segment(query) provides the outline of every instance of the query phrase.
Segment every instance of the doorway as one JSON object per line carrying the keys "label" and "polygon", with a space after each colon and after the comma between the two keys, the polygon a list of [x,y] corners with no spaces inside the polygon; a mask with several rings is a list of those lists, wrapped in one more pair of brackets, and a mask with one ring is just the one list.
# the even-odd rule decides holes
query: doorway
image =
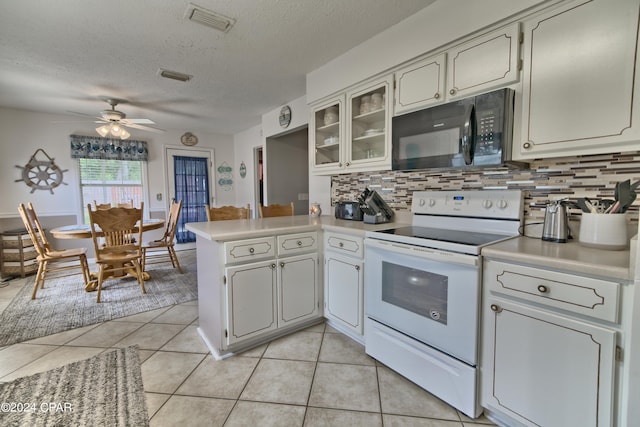
{"label": "doorway", "polygon": [[286,134],[266,138],[266,153],[263,166],[264,176],[264,202],[268,204],[288,204],[294,201],[295,215],[309,214],[309,192],[308,127],[304,126]]}
{"label": "doorway", "polygon": [[257,211],[259,213],[258,206],[264,205],[264,196],[263,153],[263,148],[260,146],[254,148],[254,163],[255,167],[254,176],[254,205],[255,207],[254,212],[256,217],[258,216]]}
{"label": "doorway", "polygon": [[169,196],[166,202],[168,206],[171,199],[182,200],[183,204],[178,223],[176,234],[177,243],[195,242],[195,235],[186,229],[184,224],[191,222],[199,222],[207,220],[205,205],[212,205],[215,199],[213,194],[212,175],[211,168],[213,164],[213,152],[209,150],[191,150],[167,148],[165,157],[166,161],[167,192]]}

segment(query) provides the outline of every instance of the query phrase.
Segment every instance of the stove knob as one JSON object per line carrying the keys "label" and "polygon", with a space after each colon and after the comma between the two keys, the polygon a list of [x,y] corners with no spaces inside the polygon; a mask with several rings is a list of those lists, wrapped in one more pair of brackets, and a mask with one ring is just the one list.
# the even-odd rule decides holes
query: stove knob
{"label": "stove knob", "polygon": [[491,208],[493,204],[492,201],[487,199],[488,200],[484,200],[482,204],[485,209],[489,209]]}
{"label": "stove knob", "polygon": [[419,203],[418,201],[419,206],[421,206],[421,207],[425,205],[425,203],[426,203],[424,199],[419,199]]}
{"label": "stove knob", "polygon": [[508,204],[506,200],[500,200],[498,203],[498,207],[501,209],[503,209],[507,208]]}
{"label": "stove knob", "polygon": [[436,200],[434,199],[429,199],[429,206],[431,207],[435,206],[436,202]]}

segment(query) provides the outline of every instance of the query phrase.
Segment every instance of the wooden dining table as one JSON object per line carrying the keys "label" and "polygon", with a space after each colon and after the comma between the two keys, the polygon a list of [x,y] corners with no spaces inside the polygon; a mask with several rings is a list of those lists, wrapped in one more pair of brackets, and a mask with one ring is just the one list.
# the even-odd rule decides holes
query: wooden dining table
{"label": "wooden dining table", "polygon": [[[92,238],[91,228],[90,224],[73,224],[54,228],[49,231],[54,238],[61,239],[83,239]],[[165,221],[161,219],[145,219],[142,224],[142,232],[163,228],[165,225]],[[91,282],[86,286],[85,290],[89,292],[97,290],[97,282],[98,274],[92,271],[90,274]],[[133,271],[133,267],[129,270],[124,269],[129,275],[136,276],[135,271]],[[143,272],[143,280],[149,280],[150,276],[148,272]],[[97,235],[100,237],[102,236],[101,230],[96,230]],[[140,229],[136,226],[133,231],[136,232]],[[116,277],[113,271],[110,277]],[[125,275],[123,271],[122,276]]]}
{"label": "wooden dining table", "polygon": [[[79,239],[92,238],[91,228],[90,224],[76,224],[74,225],[68,225],[55,228],[50,230],[50,232],[54,238],[61,239]],[[163,228],[165,224],[165,221],[161,219],[147,219],[143,221],[142,228],[142,232]],[[101,230],[96,230],[98,237],[102,236]],[[132,231],[137,232],[138,230],[138,226]]]}

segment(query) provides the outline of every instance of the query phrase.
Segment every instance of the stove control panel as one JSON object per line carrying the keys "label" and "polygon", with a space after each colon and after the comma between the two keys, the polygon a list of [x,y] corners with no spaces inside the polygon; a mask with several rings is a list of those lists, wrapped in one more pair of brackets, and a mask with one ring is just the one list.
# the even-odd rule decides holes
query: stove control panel
{"label": "stove control panel", "polygon": [[459,191],[417,191],[413,193],[412,208],[412,214],[419,214],[484,218],[509,219],[522,219],[524,211],[523,193],[519,190],[463,190]]}

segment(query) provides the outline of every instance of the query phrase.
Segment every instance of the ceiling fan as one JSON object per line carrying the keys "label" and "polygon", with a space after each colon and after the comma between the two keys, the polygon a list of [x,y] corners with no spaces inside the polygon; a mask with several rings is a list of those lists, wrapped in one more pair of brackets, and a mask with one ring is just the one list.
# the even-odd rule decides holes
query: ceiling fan
{"label": "ceiling fan", "polygon": [[164,130],[143,125],[144,124],[154,124],[154,122],[148,119],[127,119],[126,114],[116,109],[117,104],[129,103],[125,99],[108,98],[100,98],[111,106],[111,109],[101,111],[98,116],[92,116],[80,113],[72,113],[79,115],[98,119],[94,123],[103,123],[96,130],[103,138],[110,134],[121,139],[128,139],[130,135],[125,128],[126,127],[157,133],[164,133]]}

